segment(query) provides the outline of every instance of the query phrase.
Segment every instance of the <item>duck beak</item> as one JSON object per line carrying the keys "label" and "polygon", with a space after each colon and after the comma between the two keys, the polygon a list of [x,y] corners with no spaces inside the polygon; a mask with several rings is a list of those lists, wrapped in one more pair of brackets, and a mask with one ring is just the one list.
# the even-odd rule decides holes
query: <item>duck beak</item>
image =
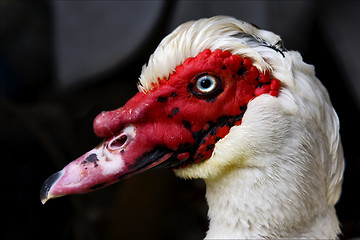
{"label": "duck beak", "polygon": [[50,199],[60,197],[66,195],[84,193],[89,192],[107,186],[127,177],[143,172],[160,164],[170,158],[173,154],[168,148],[154,147],[152,149],[141,141],[137,141],[137,132],[140,132],[135,125],[128,125],[115,136],[109,138],[98,146],[67,165],[62,170],[51,175],[42,185],[40,193],[40,199],[43,204]]}

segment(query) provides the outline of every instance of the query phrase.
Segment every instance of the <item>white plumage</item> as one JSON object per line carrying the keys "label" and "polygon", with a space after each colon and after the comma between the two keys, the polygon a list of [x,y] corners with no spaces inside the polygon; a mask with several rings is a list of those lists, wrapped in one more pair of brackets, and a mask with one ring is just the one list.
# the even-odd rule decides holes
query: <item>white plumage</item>
{"label": "white plumage", "polygon": [[303,62],[299,52],[282,50],[280,37],[271,32],[259,29],[249,24],[230,17],[218,16],[212,18],[189,22],[180,26],[162,41],[142,71],[139,88],[144,93],[152,88],[152,84],[170,73],[187,58],[195,56],[204,49],[217,50],[227,50],[234,54],[251,58],[255,66],[262,71],[269,70],[272,76],[280,80],[282,85],[279,96],[275,98],[267,94],[262,95],[249,102],[241,125],[232,127],[228,135],[215,144],[215,148],[210,159],[176,171],[177,175],[184,178],[204,178],[207,188],[206,197],[208,202],[210,225],[206,238],[336,238],[340,231],[334,207],[340,196],[344,164],[343,153],[339,133],[339,122],[326,90],[315,75],[314,67]]}

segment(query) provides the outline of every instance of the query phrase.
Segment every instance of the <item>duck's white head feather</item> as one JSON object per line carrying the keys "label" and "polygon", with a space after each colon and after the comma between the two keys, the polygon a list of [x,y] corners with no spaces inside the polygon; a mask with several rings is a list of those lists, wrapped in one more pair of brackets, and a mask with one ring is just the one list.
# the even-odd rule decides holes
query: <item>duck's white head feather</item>
{"label": "duck's white head feather", "polygon": [[[187,58],[195,56],[204,49],[217,50],[226,50],[243,57],[249,57],[257,68],[263,71],[268,70],[273,77],[281,81],[281,89],[277,98],[264,94],[249,102],[248,107],[243,117],[241,125],[232,127],[228,135],[216,143],[211,159],[176,171],[177,175],[184,178],[204,178],[208,187],[209,215],[214,223],[221,214],[215,211],[224,211],[214,202],[228,201],[218,194],[224,194],[224,188],[240,206],[233,208],[241,211],[242,202],[248,203],[248,198],[260,198],[266,195],[265,201],[255,200],[266,206],[273,203],[273,211],[281,211],[276,214],[258,217],[272,217],[275,223],[268,226],[276,227],[276,220],[284,226],[283,232],[294,224],[299,226],[292,226],[298,234],[310,227],[301,221],[315,221],[316,215],[334,211],[333,207],[340,197],[344,164],[343,153],[339,133],[339,120],[331,104],[327,91],[316,77],[314,67],[303,62],[300,53],[293,51],[286,51],[279,36],[271,32],[259,29],[252,25],[230,17],[218,16],[212,18],[189,22],[178,27],[162,41],[143,69],[140,78],[139,90],[146,92],[151,89],[159,79],[167,76]],[[316,236],[333,237],[340,231],[336,217],[333,212],[329,218],[330,225],[319,222],[326,228],[331,225],[333,230],[328,229],[328,234],[320,232],[324,230],[314,230],[319,232]],[[290,237],[279,234],[271,237]],[[230,187],[221,186],[219,191],[219,183]],[[298,236],[315,236],[303,234]],[[248,215],[252,212],[245,211]]]}

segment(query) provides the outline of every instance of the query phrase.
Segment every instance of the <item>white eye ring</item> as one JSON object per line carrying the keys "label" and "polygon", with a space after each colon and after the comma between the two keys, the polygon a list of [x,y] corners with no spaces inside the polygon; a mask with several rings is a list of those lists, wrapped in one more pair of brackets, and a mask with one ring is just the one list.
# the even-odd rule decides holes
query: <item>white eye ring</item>
{"label": "white eye ring", "polygon": [[215,77],[209,74],[207,74],[200,77],[196,80],[196,87],[199,92],[205,94],[210,93],[215,90],[217,89],[218,81]]}

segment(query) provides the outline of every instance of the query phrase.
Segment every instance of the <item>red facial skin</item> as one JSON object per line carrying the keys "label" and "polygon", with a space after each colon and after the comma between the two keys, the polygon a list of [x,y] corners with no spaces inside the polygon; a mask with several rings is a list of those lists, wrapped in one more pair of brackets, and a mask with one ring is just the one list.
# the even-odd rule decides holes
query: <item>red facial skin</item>
{"label": "red facial skin", "polygon": [[[153,86],[153,89],[145,93],[139,92],[121,108],[116,110],[102,113],[94,120],[94,131],[100,137],[110,137],[118,132],[127,124],[136,124],[138,130],[137,135],[137,144],[133,144],[133,154],[126,156],[128,163],[132,164],[143,154],[159,146],[165,147],[175,152],[183,145],[193,145],[199,140],[194,138],[194,133],[206,132],[209,127],[209,123],[217,123],[221,117],[237,116],[243,113],[249,101],[255,97],[265,93],[277,96],[280,84],[277,79],[270,79],[269,73],[259,73],[258,69],[253,65],[250,59],[234,55],[227,51],[216,50],[212,52],[207,48],[195,57],[187,58],[184,63],[176,68],[174,73],[170,74],[168,78],[159,79],[159,84]],[[194,162],[202,161],[210,157],[215,143],[229,132],[230,126],[241,124],[241,118],[237,122],[220,127],[213,134],[203,135],[203,140],[194,150],[193,157]],[[221,81],[220,89],[217,94],[208,96],[199,96],[193,93],[196,77],[204,72],[218,77]],[[183,154],[178,156],[178,160],[186,160],[191,154]]]}
{"label": "red facial skin", "polygon": [[[52,198],[68,194],[88,192],[159,165],[166,167],[184,167],[190,164],[200,162],[210,158],[217,141],[226,136],[232,126],[241,124],[242,117],[247,107],[248,102],[259,95],[267,93],[276,97],[280,87],[280,82],[276,79],[270,79],[269,72],[261,73],[252,63],[250,59],[234,55],[227,51],[217,50],[213,52],[207,49],[197,55],[188,59],[166,78],[158,80],[158,84],[154,84],[152,89],[145,93],[139,92],[122,107],[116,110],[102,113],[94,119],[94,132],[100,137],[107,138],[102,144],[70,163],[62,170],[49,177],[43,184],[40,195],[43,203]],[[197,88],[196,81],[202,77],[208,75],[217,83],[214,89],[206,93],[202,92]]]}

